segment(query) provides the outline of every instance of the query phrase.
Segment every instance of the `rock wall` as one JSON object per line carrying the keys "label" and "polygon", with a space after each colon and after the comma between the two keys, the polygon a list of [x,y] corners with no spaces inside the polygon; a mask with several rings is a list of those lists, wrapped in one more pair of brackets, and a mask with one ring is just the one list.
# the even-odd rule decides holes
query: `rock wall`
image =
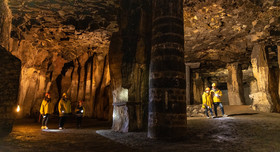
{"label": "rock wall", "polygon": [[[117,15],[118,2],[113,0],[106,1],[98,0],[91,1],[87,0],[79,1],[65,1],[59,0],[49,1],[45,0],[39,1],[25,0],[20,2],[16,0],[10,0],[6,7],[10,9],[10,18],[5,18],[4,31],[12,36],[8,39],[9,51],[20,59],[22,63],[21,79],[20,84],[19,102],[23,109],[22,116],[29,116],[38,113],[39,107],[41,103],[44,93],[49,91],[51,93],[53,110],[56,114],[57,110],[57,103],[63,92],[67,92],[72,102],[72,109],[76,106],[78,100],[85,100],[86,116],[101,119],[112,119],[112,102],[111,93],[109,85],[111,80],[108,54],[112,33],[118,31],[117,19]],[[11,26],[11,30],[7,29]],[[11,17],[12,21],[9,23]]]}
{"label": "rock wall", "polygon": [[18,93],[19,80],[20,76],[21,64],[20,60],[13,56],[13,55],[0,45],[0,76],[0,136],[2,136],[6,135],[12,131],[13,124],[16,114],[16,112]]}

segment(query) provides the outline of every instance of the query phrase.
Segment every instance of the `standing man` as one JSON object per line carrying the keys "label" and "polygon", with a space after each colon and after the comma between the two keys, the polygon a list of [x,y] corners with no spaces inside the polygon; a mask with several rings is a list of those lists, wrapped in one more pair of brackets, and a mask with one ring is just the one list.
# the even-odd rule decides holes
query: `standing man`
{"label": "standing man", "polygon": [[69,99],[68,98],[66,93],[63,93],[61,100],[60,100],[58,105],[59,117],[59,129],[64,129],[63,127],[65,123],[66,120],[66,116],[67,118],[71,113],[71,103]]}
{"label": "standing man", "polygon": [[217,113],[217,107],[219,106],[221,110],[223,117],[227,117],[228,116],[224,113],[224,109],[223,106],[221,102],[222,91],[217,88],[216,87],[216,83],[213,83],[212,86],[211,94],[212,94],[214,105],[215,116],[217,117],[218,116]]}
{"label": "standing man", "polygon": [[75,110],[76,113],[76,117],[77,121],[76,119],[77,124],[77,128],[80,129],[81,128],[82,118],[84,117],[85,113],[85,108],[83,106],[83,101],[79,101],[77,106]]}
{"label": "standing man", "polygon": [[43,118],[42,123],[42,125],[41,129],[48,129],[47,125],[48,123],[49,116],[51,113],[50,103],[51,101],[50,93],[46,93],[44,98],[41,104],[40,111],[40,113]]}
{"label": "standing man", "polygon": [[203,102],[202,107],[203,108],[205,109],[205,113],[208,119],[209,117],[208,110],[209,110],[211,114],[211,118],[215,117],[213,116],[212,107],[213,103],[213,99],[210,92],[210,88],[208,86],[205,90],[205,91],[202,96],[202,98]]}

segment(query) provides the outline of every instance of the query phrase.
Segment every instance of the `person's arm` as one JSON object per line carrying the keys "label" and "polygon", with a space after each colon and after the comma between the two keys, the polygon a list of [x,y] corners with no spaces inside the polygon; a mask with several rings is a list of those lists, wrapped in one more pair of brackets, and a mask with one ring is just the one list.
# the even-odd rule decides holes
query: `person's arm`
{"label": "person's arm", "polygon": [[61,100],[60,100],[58,106],[58,110],[60,115],[62,113],[61,106]]}
{"label": "person's arm", "polygon": [[83,118],[85,115],[85,109],[83,105]]}
{"label": "person's arm", "polygon": [[206,97],[204,93],[202,96],[202,108],[205,108],[206,101]]}
{"label": "person's arm", "polygon": [[221,90],[219,90],[218,95],[221,97],[223,95]]}
{"label": "person's arm", "polygon": [[43,115],[44,111],[44,104],[43,106],[44,101],[44,99],[41,104],[40,110],[40,114]]}
{"label": "person's arm", "polygon": [[69,108],[69,113],[72,113],[71,108],[71,101],[69,100],[68,102],[69,106],[68,104]]}

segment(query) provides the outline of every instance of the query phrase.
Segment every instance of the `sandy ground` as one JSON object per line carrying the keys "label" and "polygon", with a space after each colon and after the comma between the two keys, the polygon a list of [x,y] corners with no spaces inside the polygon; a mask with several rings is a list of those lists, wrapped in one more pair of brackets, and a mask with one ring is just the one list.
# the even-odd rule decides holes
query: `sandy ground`
{"label": "sandy ground", "polygon": [[172,152],[176,151],[180,152],[189,151],[194,152],[205,151],[210,152],[214,151],[233,152],[280,152],[280,114],[272,113],[262,113],[250,110],[248,106],[225,106],[225,110],[229,117],[221,117],[212,119],[208,119],[204,117],[188,117],[188,127],[186,139],[178,141],[173,141],[151,140],[146,137],[146,132],[133,132],[127,133],[111,132],[109,123],[90,119],[84,121],[84,125],[82,129],[75,129],[75,123],[70,121],[66,122],[66,129],[62,131],[57,130],[57,119],[51,119],[49,127],[51,129],[41,131],[40,124],[36,123],[32,120],[18,120],[15,125],[12,133],[8,136],[0,140],[0,151],[6,152],[13,151],[69,151],[80,151],[84,152],[89,151],[120,151],[124,152],[129,151],[151,151],[160,152],[164,151]]}

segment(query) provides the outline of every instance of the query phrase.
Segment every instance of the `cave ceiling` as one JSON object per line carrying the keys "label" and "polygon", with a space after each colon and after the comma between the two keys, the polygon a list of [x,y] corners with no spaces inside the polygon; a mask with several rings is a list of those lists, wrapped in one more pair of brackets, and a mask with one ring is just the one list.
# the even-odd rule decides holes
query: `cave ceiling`
{"label": "cave ceiling", "polygon": [[[37,67],[42,65],[42,61],[49,60],[54,56],[58,56],[67,62],[71,61],[87,52],[92,53],[108,53],[108,49],[111,39],[112,33],[118,31],[118,10],[120,12],[119,1],[115,0],[19,0],[9,0],[9,6],[13,15],[11,34],[11,44],[10,51],[21,59],[24,66]],[[224,69],[228,63],[239,62],[244,70],[249,67],[251,51],[255,43],[261,43],[267,45],[279,45],[280,27],[280,1],[276,0],[193,0],[186,0],[184,3],[184,18],[185,58],[186,62],[200,62],[200,68],[192,70],[204,73],[210,73],[220,69]],[[270,58],[277,62],[275,49],[272,50]],[[30,60],[31,55],[35,53],[37,59]],[[19,51],[27,49],[31,51]]]}
{"label": "cave ceiling", "polygon": [[58,56],[67,62],[73,60],[82,55],[86,52],[91,53],[107,53],[112,33],[118,31],[117,16],[116,17],[118,5],[116,0],[36,0],[9,0],[9,6],[13,17],[12,22],[11,37],[12,41],[10,51],[21,59],[25,67],[31,66],[39,66],[43,63],[32,60],[33,62],[29,61],[32,54],[40,59],[38,60],[47,60],[53,56]]}
{"label": "cave ceiling", "polygon": [[[272,45],[279,45],[280,41],[280,33],[279,35],[280,27],[280,1],[274,0],[228,0],[212,0],[208,1],[202,0],[186,0],[184,3],[184,18],[185,26],[184,24],[185,40],[185,58],[186,62],[200,62],[201,66],[200,69],[192,69],[195,71],[199,71],[206,74],[213,75],[212,72],[220,68],[225,68],[228,63],[239,62],[242,66],[243,69],[249,68],[251,52],[254,44],[261,43],[267,46]],[[277,55],[276,49],[269,53],[271,59],[275,59]],[[277,57],[273,62],[277,62]]]}

